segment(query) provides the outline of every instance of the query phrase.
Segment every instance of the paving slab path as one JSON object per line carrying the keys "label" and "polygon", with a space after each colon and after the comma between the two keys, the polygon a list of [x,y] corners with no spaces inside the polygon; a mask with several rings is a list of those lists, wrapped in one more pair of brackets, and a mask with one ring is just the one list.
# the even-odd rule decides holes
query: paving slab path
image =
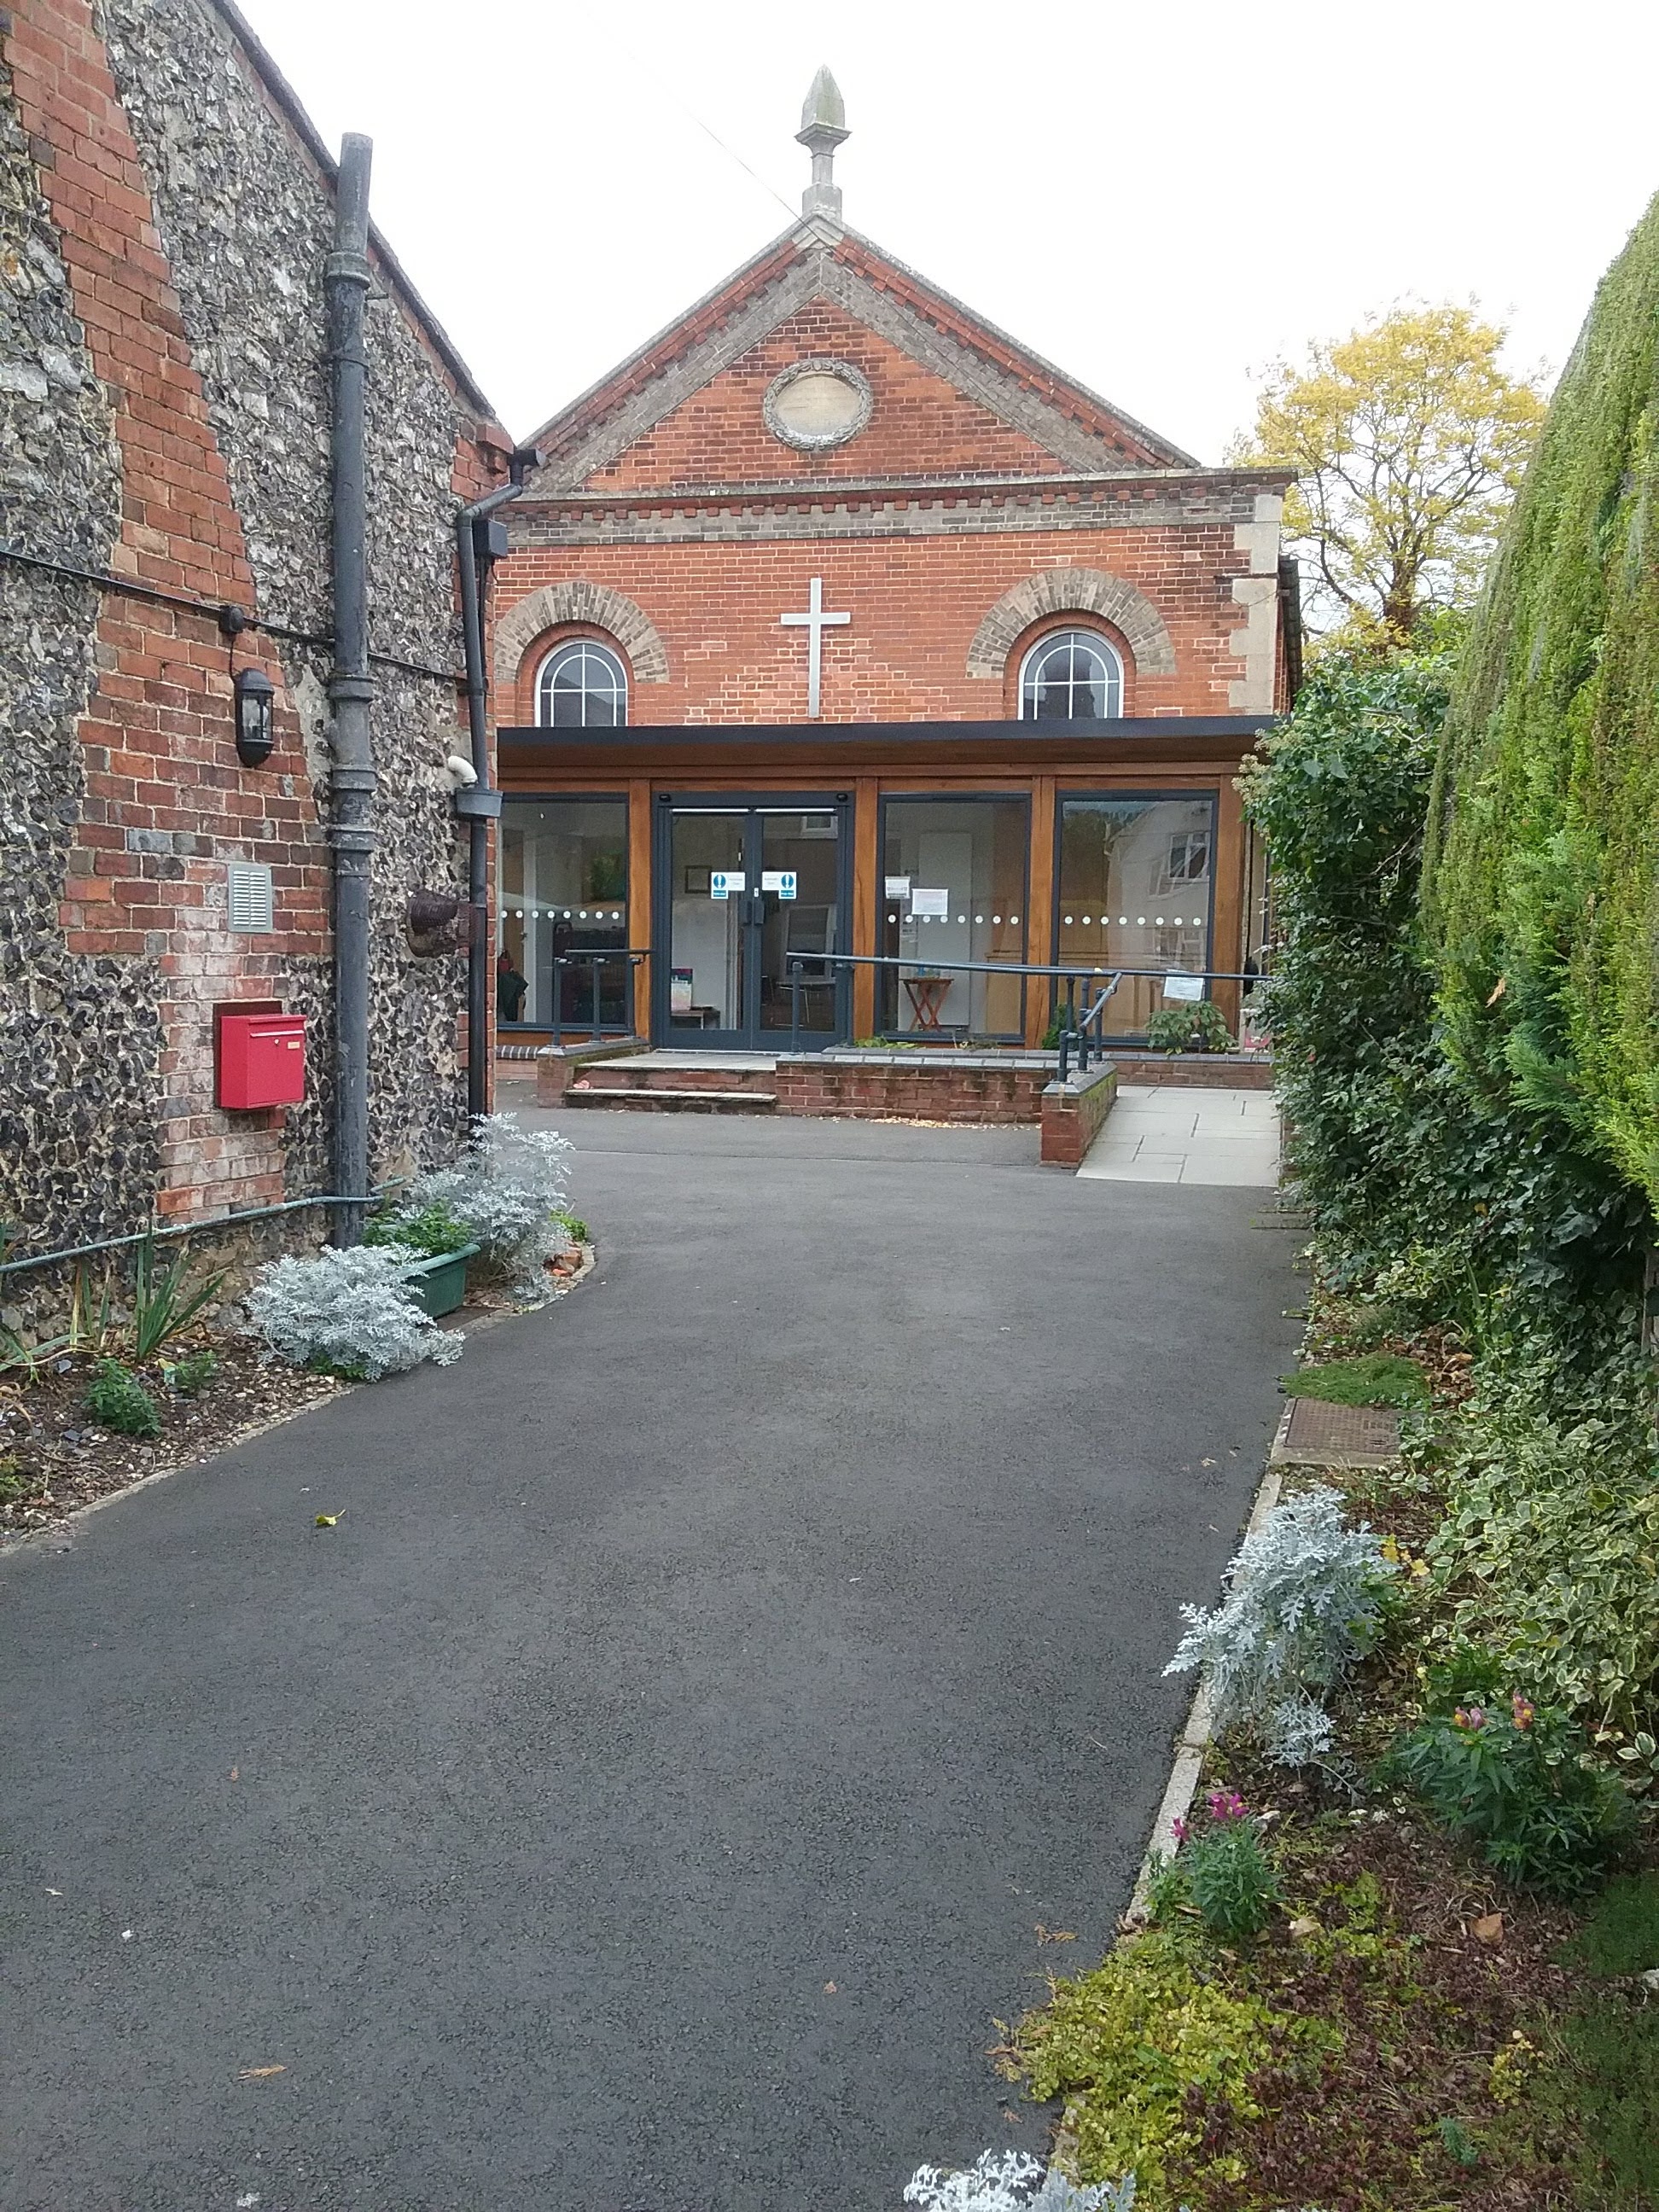
{"label": "paving slab path", "polygon": [[1097,1958],[1127,1897],[1191,1683],[1161,1678],[1182,1600],[1211,1596],[1260,1473],[1295,1341],[1287,1234],[1262,1191],[1084,1181],[1036,1166],[1035,1133],[821,1122],[690,1121],[591,1112],[573,1119],[576,1201],[598,1231],[596,1273],[556,1307],[475,1334],[460,1364],[365,1389],[0,1559],[0,1805],[7,1988],[0,2085],[0,2205],[33,2212],[892,2212],[916,2163],[964,2164],[988,2145],[1043,2148],[1044,2118],[999,2083],[985,2052],[1042,1979]]}

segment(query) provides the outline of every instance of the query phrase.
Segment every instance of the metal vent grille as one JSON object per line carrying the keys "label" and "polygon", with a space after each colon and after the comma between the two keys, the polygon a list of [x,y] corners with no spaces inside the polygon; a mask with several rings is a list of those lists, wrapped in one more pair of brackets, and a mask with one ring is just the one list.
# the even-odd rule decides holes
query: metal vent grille
{"label": "metal vent grille", "polygon": [[249,933],[269,933],[274,929],[274,890],[271,868],[261,864],[238,864],[228,866],[228,927],[232,931]]}

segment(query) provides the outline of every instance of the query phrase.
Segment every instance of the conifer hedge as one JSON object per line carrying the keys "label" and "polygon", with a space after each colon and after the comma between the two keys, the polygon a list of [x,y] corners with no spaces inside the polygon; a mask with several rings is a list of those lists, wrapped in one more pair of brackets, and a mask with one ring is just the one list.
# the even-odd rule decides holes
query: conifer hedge
{"label": "conifer hedge", "polygon": [[1562,380],[1476,620],[1438,756],[1425,855],[1424,911],[1439,973],[1446,1042],[1466,1080],[1492,1104],[1563,1119],[1576,1136],[1659,1204],[1659,196],[1603,280]]}

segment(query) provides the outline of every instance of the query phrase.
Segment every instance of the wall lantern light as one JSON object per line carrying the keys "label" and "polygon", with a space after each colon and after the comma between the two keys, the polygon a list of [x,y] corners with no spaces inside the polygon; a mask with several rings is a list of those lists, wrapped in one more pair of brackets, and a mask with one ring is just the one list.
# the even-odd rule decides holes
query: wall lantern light
{"label": "wall lantern light", "polygon": [[243,764],[256,769],[266,763],[274,748],[273,724],[274,684],[258,667],[246,667],[238,672],[234,680],[236,750]]}

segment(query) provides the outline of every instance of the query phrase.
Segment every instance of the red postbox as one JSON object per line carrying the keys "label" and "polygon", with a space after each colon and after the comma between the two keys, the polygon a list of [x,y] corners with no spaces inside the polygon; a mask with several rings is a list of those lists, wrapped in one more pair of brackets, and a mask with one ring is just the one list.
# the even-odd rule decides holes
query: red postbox
{"label": "red postbox", "polygon": [[306,1079],[305,1018],[275,1007],[244,1008],[223,1006],[216,1009],[217,1039],[217,1104],[225,1109],[243,1110],[300,1103],[304,1097]]}

